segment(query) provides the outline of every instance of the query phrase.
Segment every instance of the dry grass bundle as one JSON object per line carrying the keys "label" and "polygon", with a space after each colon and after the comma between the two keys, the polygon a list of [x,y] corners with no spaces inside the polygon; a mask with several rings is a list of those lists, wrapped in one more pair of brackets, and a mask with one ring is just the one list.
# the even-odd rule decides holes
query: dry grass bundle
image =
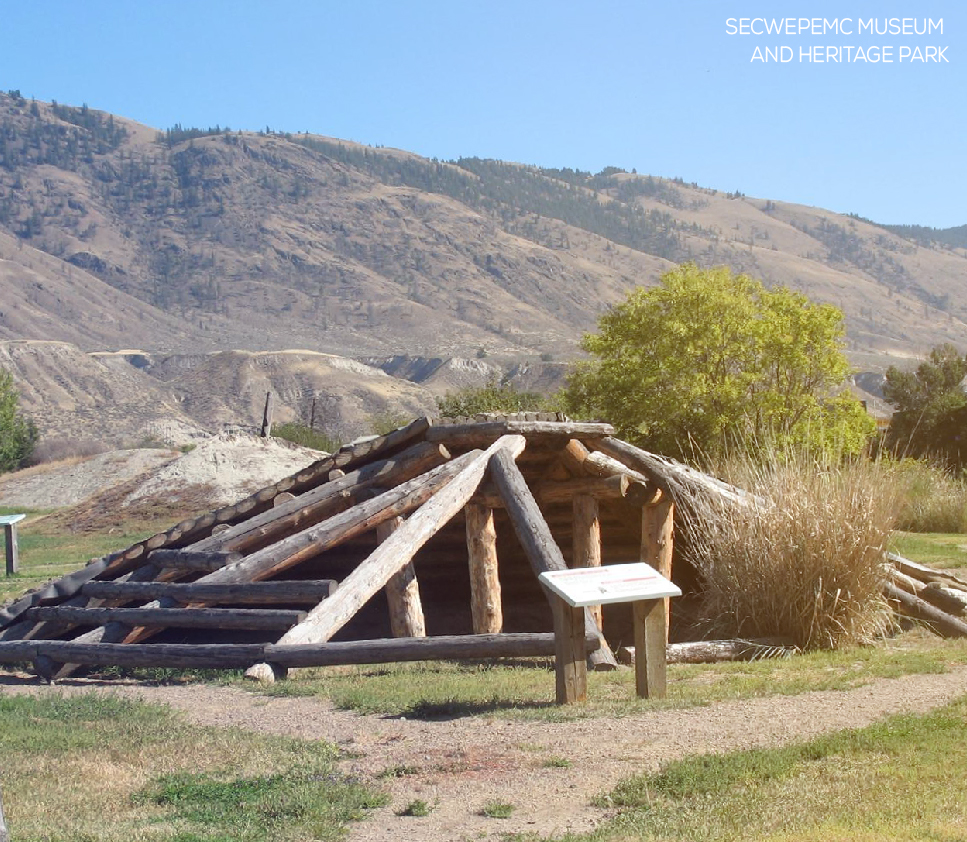
{"label": "dry grass bundle", "polygon": [[967,533],[967,481],[955,477],[941,467],[924,461],[908,459],[897,464],[896,476],[901,489],[896,528],[912,532]]}
{"label": "dry grass bundle", "polygon": [[787,637],[803,649],[831,649],[872,638],[886,628],[888,613],[881,595],[883,553],[893,526],[896,487],[882,466],[862,459],[839,464],[819,463],[806,456],[782,454],[755,464],[745,459],[729,465],[728,480],[757,494],[763,501],[740,506],[704,497],[692,499],[686,510],[688,556],[703,579],[706,618],[716,634],[739,637]]}

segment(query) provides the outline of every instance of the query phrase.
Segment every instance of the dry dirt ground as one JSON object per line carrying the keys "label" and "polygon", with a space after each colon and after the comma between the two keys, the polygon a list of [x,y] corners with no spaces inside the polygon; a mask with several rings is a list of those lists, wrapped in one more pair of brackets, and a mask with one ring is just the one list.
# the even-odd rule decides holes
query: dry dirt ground
{"label": "dry dirt ground", "polygon": [[[560,724],[484,717],[466,717],[437,721],[356,715],[312,698],[263,697],[240,689],[204,685],[162,686],[128,683],[106,685],[80,680],[64,683],[53,691],[72,693],[93,689],[170,705],[195,724],[220,725],[333,742],[343,750],[342,770],[390,793],[391,803],[350,828],[350,842],[454,842],[458,840],[495,840],[512,833],[548,835],[590,829],[609,815],[608,808],[594,806],[591,799],[606,794],[619,780],[639,772],[656,770],[663,761],[691,754],[778,745],[845,728],[860,727],[897,712],[925,712],[967,692],[967,666],[942,674],[880,679],[862,688],[718,703],[699,708],[659,711],[622,718],[589,718]],[[0,673],[0,694],[51,692],[31,678]],[[484,804],[495,801],[513,804],[516,808],[509,819],[486,818],[479,813]],[[418,798],[433,808],[427,817],[399,816],[399,811]],[[569,760],[569,767],[545,765],[553,757]],[[379,773],[406,768],[410,773],[391,778]]]}

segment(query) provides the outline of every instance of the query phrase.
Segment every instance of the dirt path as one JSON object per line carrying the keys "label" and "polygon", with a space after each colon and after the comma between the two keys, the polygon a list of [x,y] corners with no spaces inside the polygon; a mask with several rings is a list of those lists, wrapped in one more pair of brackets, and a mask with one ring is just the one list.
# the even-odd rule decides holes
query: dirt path
{"label": "dirt path", "polygon": [[[619,780],[637,772],[655,770],[662,761],[686,755],[779,744],[849,727],[860,727],[897,712],[925,712],[967,692],[967,666],[942,674],[876,680],[868,686],[844,692],[819,692],[724,703],[686,710],[662,711],[616,719],[597,718],[558,724],[472,717],[433,722],[357,715],[309,698],[268,698],[237,689],[201,685],[160,687],[136,684],[101,685],[78,680],[58,686],[63,693],[96,690],[172,705],[194,723],[236,726],[257,731],[333,741],[347,753],[341,768],[389,791],[393,802],[351,829],[350,842],[454,842],[458,840],[494,840],[507,833],[555,834],[589,829],[607,816],[607,810],[591,805],[591,798],[607,793]],[[47,691],[28,679],[0,679],[0,694]],[[510,819],[491,819],[478,814],[483,805],[494,800],[516,806]],[[428,817],[400,817],[397,812],[417,798],[433,807]],[[377,777],[391,768],[409,772],[396,777]],[[569,766],[547,766],[555,758],[567,759]]]}

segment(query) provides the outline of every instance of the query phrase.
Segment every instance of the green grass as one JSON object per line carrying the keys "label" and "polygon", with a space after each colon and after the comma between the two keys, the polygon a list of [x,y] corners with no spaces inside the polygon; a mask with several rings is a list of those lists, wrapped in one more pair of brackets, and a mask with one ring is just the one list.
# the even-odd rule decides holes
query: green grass
{"label": "green grass", "polygon": [[967,720],[967,699],[963,699],[924,716],[902,715],[862,729],[844,731],[784,748],[690,757],[666,764],[658,774],[637,776],[620,784],[604,801],[623,810],[620,816],[594,833],[567,839],[600,842],[643,840],[767,840],[771,842],[837,840],[961,840],[967,838],[967,799],[962,798],[962,783],[967,772],[967,740],[962,739]]}
{"label": "green grass", "polygon": [[286,682],[266,687],[246,682],[243,686],[255,693],[314,696],[331,700],[338,707],[364,713],[428,719],[483,715],[555,721],[598,716],[624,716],[658,708],[685,708],[718,701],[803,693],[816,690],[847,690],[876,680],[910,674],[942,673],[954,665],[967,664],[967,640],[943,640],[916,629],[873,647],[849,647],[840,651],[810,653],[786,659],[699,665],[670,665],[668,672],[668,697],[664,700],[636,699],[633,670],[589,673],[588,704],[561,707],[554,704],[555,684],[553,664],[542,659],[511,665],[432,662],[364,667],[332,667],[295,671]]}
{"label": "green grass", "polygon": [[383,802],[383,798],[335,771],[336,749],[327,743],[257,735],[236,730],[189,726],[168,709],[94,694],[67,697],[55,695],[0,697],[0,758],[5,812],[12,840],[83,840],[87,842],[174,840],[181,842],[243,842],[265,840],[337,839],[348,822],[362,817],[366,809]]}
{"label": "green grass", "polygon": [[892,546],[897,553],[912,560],[940,569],[952,569],[967,568],[967,535],[961,534],[896,532],[892,540]]}

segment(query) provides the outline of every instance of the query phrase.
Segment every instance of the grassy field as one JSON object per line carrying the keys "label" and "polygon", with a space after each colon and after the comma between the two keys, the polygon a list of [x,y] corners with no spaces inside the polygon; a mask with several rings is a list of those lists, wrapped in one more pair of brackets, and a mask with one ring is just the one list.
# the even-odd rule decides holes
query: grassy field
{"label": "grassy field", "polygon": [[967,640],[942,640],[917,628],[874,646],[804,654],[791,658],[703,665],[670,665],[668,669],[668,694],[665,700],[636,699],[633,670],[589,673],[588,704],[563,708],[555,705],[553,663],[537,659],[515,664],[460,664],[448,661],[362,667],[331,667],[296,671],[287,681],[266,687],[245,682],[242,686],[256,693],[315,696],[331,700],[336,706],[364,713],[424,718],[483,715],[554,721],[601,716],[624,716],[658,708],[694,707],[720,701],[822,690],[843,690],[865,685],[878,678],[943,672],[955,665],[967,664]]}
{"label": "grassy field", "polygon": [[237,730],[189,726],[167,708],[92,695],[67,698],[54,694],[41,697],[0,697],[0,772],[6,816],[12,840],[76,840],[86,842],[135,842],[161,840],[176,842],[337,839],[348,822],[362,817],[366,809],[382,803],[384,797],[338,774],[333,767],[338,754],[333,746],[323,743],[257,735]]}
{"label": "grassy field", "polygon": [[592,834],[566,837],[569,842],[629,842],[633,840],[681,840],[689,842],[755,840],[774,842],[856,842],[925,840],[944,842],[967,839],[967,800],[963,796],[963,781],[967,771],[967,741],[963,737],[967,719],[967,699],[963,699],[923,716],[900,715],[863,729],[846,731],[778,749],[745,751],[692,757],[669,763],[658,774],[635,777],[619,785],[605,801],[620,808],[622,814]]}
{"label": "grassy field", "polygon": [[916,561],[941,569],[955,570],[967,567],[967,534],[921,533],[896,532],[892,543],[896,553]]}

